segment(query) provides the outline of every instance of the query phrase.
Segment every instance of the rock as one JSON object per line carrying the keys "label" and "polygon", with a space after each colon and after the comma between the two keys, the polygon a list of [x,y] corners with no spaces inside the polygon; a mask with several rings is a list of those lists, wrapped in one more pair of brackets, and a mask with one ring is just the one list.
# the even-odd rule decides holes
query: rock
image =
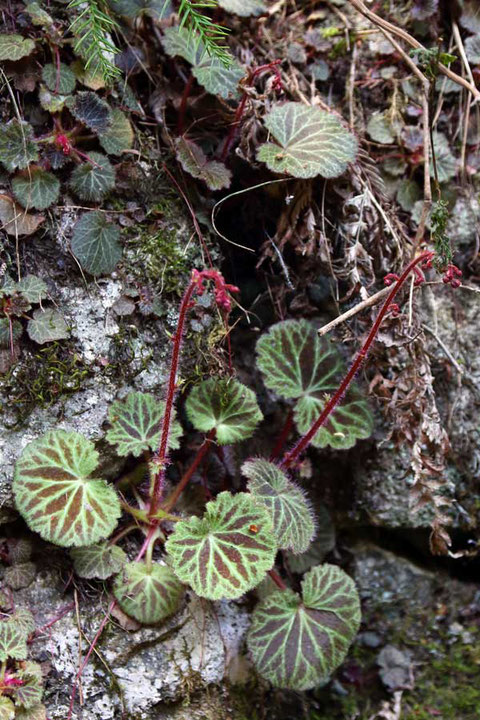
{"label": "rock", "polygon": [[385,687],[391,691],[403,689],[413,689],[414,684],[412,660],[411,653],[405,650],[403,651],[392,645],[386,645],[378,655],[377,663],[380,667],[380,676]]}

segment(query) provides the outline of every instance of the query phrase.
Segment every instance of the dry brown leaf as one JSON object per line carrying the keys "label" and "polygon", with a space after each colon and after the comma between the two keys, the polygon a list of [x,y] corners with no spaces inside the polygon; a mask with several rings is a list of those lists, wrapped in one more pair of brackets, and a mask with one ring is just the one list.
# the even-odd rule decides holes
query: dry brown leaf
{"label": "dry brown leaf", "polygon": [[5,230],[8,234],[13,236],[30,235],[36,231],[39,226],[45,219],[45,215],[28,213],[9,196],[4,194],[0,194],[0,229]]}

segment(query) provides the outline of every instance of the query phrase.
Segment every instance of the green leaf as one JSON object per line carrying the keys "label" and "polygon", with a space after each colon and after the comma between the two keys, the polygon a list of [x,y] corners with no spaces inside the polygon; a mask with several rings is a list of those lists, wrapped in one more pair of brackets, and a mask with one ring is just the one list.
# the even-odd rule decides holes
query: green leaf
{"label": "green leaf", "polygon": [[354,136],[344,128],[336,116],[320,109],[293,102],[288,102],[284,105],[274,107],[266,117],[265,126],[277,142],[268,142],[260,146],[257,155],[259,160],[265,162],[272,171],[280,173],[286,172],[298,178],[310,178],[319,175],[328,178],[336,177],[345,172],[349,163],[354,161],[357,151],[357,142]]}
{"label": "green leaf", "polygon": [[189,173],[192,177],[200,179],[204,181],[210,190],[217,190],[230,187],[231,181],[231,172],[223,163],[216,161],[208,161],[203,151],[199,146],[182,136],[177,139],[175,144],[176,148],[176,156],[185,171]]}
{"label": "green leaf", "polygon": [[42,77],[43,81],[49,90],[54,93],[64,95],[68,95],[74,91],[76,83],[76,79],[75,75],[69,67],[65,63],[60,63],[58,69],[56,65],[50,63],[44,66],[42,72]]}
{"label": "green leaf", "polygon": [[3,662],[9,658],[21,660],[25,659],[27,655],[26,636],[16,624],[10,620],[0,621],[0,662]]}
{"label": "green leaf", "polygon": [[71,187],[80,198],[87,201],[98,202],[103,198],[105,194],[114,188],[115,184],[115,172],[113,167],[107,157],[100,153],[96,152],[90,152],[88,156],[89,160],[76,167],[73,171],[71,176],[70,183]]}
{"label": "green leaf", "polygon": [[184,590],[182,585],[168,566],[153,565],[149,568],[144,562],[132,562],[125,565],[121,573],[116,577],[113,590],[116,598],[124,612],[144,624],[155,624],[161,621],[178,610]]}
{"label": "green leaf", "polygon": [[27,123],[13,119],[7,124],[0,124],[0,160],[7,170],[11,172],[17,169],[22,169],[38,159],[38,149],[33,137],[33,127]]}
{"label": "green leaf", "polygon": [[99,133],[99,141],[106,153],[113,155],[119,155],[132,147],[134,136],[131,125],[126,115],[118,109],[111,110],[112,123],[109,129],[104,133]]}
{"label": "green leaf", "polygon": [[53,25],[54,21],[52,17],[41,7],[39,3],[34,1],[27,4],[25,8],[25,12],[29,14],[33,24],[39,26],[43,27],[47,29]]}
{"label": "green leaf", "polygon": [[[305,320],[298,321],[288,320],[275,325],[257,341],[257,364],[262,374],[266,386],[284,398],[297,398],[294,415],[295,422],[300,433],[305,434],[319,416],[328,397],[336,391],[343,377],[344,367],[339,355],[331,344],[323,338],[319,338],[313,326]],[[341,449],[352,447],[357,439],[369,437],[374,426],[367,404],[355,386],[351,386],[345,397],[329,417],[312,440],[313,446],[322,448],[328,445]]]}
{"label": "green leaf", "polygon": [[109,0],[110,6],[115,13],[131,18],[135,18],[143,16],[148,16],[158,20],[167,18],[172,14],[173,10],[170,0]]}
{"label": "green leaf", "polygon": [[[10,348],[11,341],[10,334],[10,323],[8,318],[0,318],[0,348]],[[16,320],[12,320],[12,335],[13,343],[15,344],[21,336],[23,331],[21,323]]]}
{"label": "green leaf", "polygon": [[219,95],[226,99],[238,95],[238,84],[246,72],[236,60],[232,61],[230,67],[226,68],[219,59],[210,57],[206,52],[203,44],[198,36],[186,27],[170,27],[165,29],[162,41],[166,53],[172,57],[180,56],[192,65],[192,73],[199,83],[211,94]]}
{"label": "green leaf", "polygon": [[321,563],[325,557],[335,546],[335,529],[330,515],[324,506],[320,506],[316,511],[316,535],[314,540],[306,552],[299,554],[287,553],[287,562],[291,571],[300,574]]}
{"label": "green leaf", "polygon": [[41,680],[38,675],[22,672],[21,677],[23,684],[15,689],[15,699],[16,703],[26,709],[32,708],[38,705],[42,699],[43,691]]}
{"label": "green leaf", "polygon": [[411,212],[415,204],[422,196],[422,192],[416,181],[412,180],[404,180],[401,184],[397,192],[397,201],[404,211]]}
{"label": "green leaf", "polygon": [[374,141],[381,144],[390,144],[394,142],[397,134],[401,128],[397,125],[395,127],[385,112],[374,112],[370,118],[367,125],[367,132]]}
{"label": "green leaf", "polygon": [[460,24],[465,28],[476,34],[480,33],[480,7],[477,0],[463,0],[463,6],[460,18]]}
{"label": "green leaf", "polygon": [[71,556],[74,562],[74,568],[76,573],[81,577],[87,579],[99,578],[100,579],[106,579],[120,571],[127,561],[126,553],[119,547],[115,545],[108,545],[105,543],[101,543],[84,547],[75,548],[70,551]]}
{"label": "green leaf", "polygon": [[[109,420],[112,426],[106,434],[107,441],[116,446],[118,455],[123,456],[131,454],[138,458],[144,450],[154,450],[158,448],[160,441],[162,420],[165,409],[165,403],[159,401],[152,395],[139,392],[131,392],[124,399],[115,401],[109,408]],[[169,449],[178,449],[180,445],[179,440],[182,435],[182,428],[173,415],[169,439]]]}
{"label": "green leaf", "polygon": [[248,645],[259,674],[276,686],[299,691],[310,689],[325,682],[332,673],[343,661],[350,645],[358,630],[361,616],[359,598],[354,582],[338,567],[326,564],[312,569],[305,577],[302,583],[302,597],[290,590],[279,591],[270,595],[258,605],[253,614],[251,627],[247,639]]}
{"label": "green leaf", "polygon": [[247,488],[255,499],[267,508],[271,517],[279,548],[290,549],[297,553],[302,553],[308,548],[315,534],[315,524],[312,510],[303,490],[289,480],[284,472],[273,463],[263,459],[254,459],[244,463],[241,469],[243,474],[248,478]]}
{"label": "green leaf", "polygon": [[17,508],[24,519],[32,530],[39,533],[45,540],[64,547],[91,545],[109,536],[116,526],[121,512],[119,500],[114,489],[103,480],[89,478],[98,465],[98,454],[92,442],[75,432],[55,429],[26,446],[17,462],[13,487]]}
{"label": "green leaf", "polygon": [[32,166],[15,176],[12,182],[12,186],[13,192],[17,200],[27,209],[34,208],[40,210],[47,208],[54,203],[58,199],[60,187],[60,181],[51,173],[46,171],[38,166]]}
{"label": "green leaf", "polygon": [[107,220],[105,214],[99,211],[94,211],[85,214],[77,221],[74,227],[71,243],[71,249],[84,269],[93,275],[107,274],[113,271],[122,256],[122,249],[119,243],[119,230],[117,226]]}
{"label": "green leaf", "polygon": [[38,303],[47,297],[48,291],[46,283],[39,277],[33,274],[29,274],[22,278],[16,285],[17,290],[29,303]]}
{"label": "green leaf", "polygon": [[13,564],[26,562],[30,560],[32,552],[33,546],[31,541],[23,538],[13,539],[8,541],[8,553],[9,559]]}
{"label": "green leaf", "polygon": [[68,103],[69,109],[76,119],[97,134],[106,133],[111,126],[112,122],[112,117],[109,105],[94,92],[88,91],[79,91]]}
{"label": "green leaf", "polygon": [[171,560],[173,569],[181,581],[190,585],[197,595],[213,600],[237,598],[260,583],[273,565],[277,546],[270,517],[266,509],[257,505],[250,494],[221,492],[215,500],[208,503],[203,518],[194,517],[177,523],[166,544],[166,550]]}
{"label": "green leaf", "polygon": [[15,564],[5,570],[4,580],[14,591],[28,587],[33,581],[36,575],[36,567],[34,563],[30,562],[24,562]]}
{"label": "green leaf", "polygon": [[17,717],[14,704],[10,699],[4,696],[0,696],[0,720],[13,720]]}
{"label": "green leaf", "polygon": [[33,40],[29,39],[17,34],[0,34],[0,61],[10,60],[11,61],[16,61],[32,53],[35,48],[35,44]]}
{"label": "green leaf", "polygon": [[219,0],[219,6],[228,12],[235,14],[241,17],[258,16],[267,12],[267,8],[262,0]]}
{"label": "green leaf", "polygon": [[25,608],[20,607],[9,617],[9,622],[13,624],[18,630],[23,635],[27,638],[35,629],[35,622],[32,614],[29,610]]}
{"label": "green leaf", "polygon": [[211,378],[194,387],[186,401],[186,412],[189,419],[197,430],[205,432],[215,429],[216,433],[216,441],[221,445],[237,442],[250,437],[263,416],[258,406],[254,392],[234,379],[225,379]]}
{"label": "green leaf", "polygon": [[39,309],[35,310],[32,319],[28,320],[27,331],[30,338],[39,344],[43,344],[47,342],[51,342],[67,338],[69,334],[68,328],[64,319],[59,311],[50,308],[45,310]]}
{"label": "green leaf", "polygon": [[42,704],[38,704],[28,709],[16,709],[15,720],[47,720],[46,711],[46,707]]}
{"label": "green leaf", "polygon": [[45,85],[41,85],[39,91],[39,99],[41,107],[48,112],[52,113],[52,114],[61,112],[69,96],[65,95],[56,94],[50,91]]}

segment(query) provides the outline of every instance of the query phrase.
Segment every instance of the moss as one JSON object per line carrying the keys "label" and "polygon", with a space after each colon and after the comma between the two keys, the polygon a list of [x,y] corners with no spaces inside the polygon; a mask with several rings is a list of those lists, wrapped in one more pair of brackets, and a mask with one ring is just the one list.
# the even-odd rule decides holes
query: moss
{"label": "moss", "polygon": [[59,398],[76,392],[82,389],[85,379],[91,372],[69,344],[64,341],[50,343],[36,351],[25,353],[21,360],[10,368],[2,382],[2,392],[5,399],[4,406],[15,411],[17,417],[14,425],[22,423],[34,408],[47,407],[56,402]]}

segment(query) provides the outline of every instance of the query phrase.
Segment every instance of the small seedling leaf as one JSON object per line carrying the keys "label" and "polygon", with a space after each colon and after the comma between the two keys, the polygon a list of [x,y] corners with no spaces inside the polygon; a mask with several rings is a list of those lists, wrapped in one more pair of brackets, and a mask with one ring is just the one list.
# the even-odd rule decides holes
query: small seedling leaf
{"label": "small seedling leaf", "polygon": [[166,53],[172,57],[179,56],[183,58],[192,65],[192,73],[199,83],[210,93],[227,99],[238,95],[238,84],[245,72],[241,65],[234,59],[228,69],[216,58],[211,58],[205,50],[204,46],[199,37],[185,27],[170,27],[165,29],[162,41]]}
{"label": "small seedling leaf", "polygon": [[0,34],[0,61],[16,61],[31,54],[35,47],[34,41],[17,34]]}
{"label": "small seedling leaf", "polygon": [[69,67],[65,63],[60,63],[58,68],[53,64],[48,64],[43,67],[42,74],[43,81],[49,90],[55,94],[68,95],[74,91],[76,83],[76,79],[75,75]]}
{"label": "small seedling leaf", "polygon": [[320,175],[329,179],[341,175],[355,158],[357,150],[357,142],[354,136],[343,127],[337,117],[325,111],[294,102],[289,102],[283,105],[274,107],[265,118],[265,125],[276,142],[268,142],[260,146],[257,155],[258,159],[266,163],[271,170],[278,173],[287,173],[300,178],[309,178]]}
{"label": "small seedling leaf", "polygon": [[70,551],[74,564],[75,572],[81,577],[87,579],[106,579],[120,571],[127,561],[126,553],[119,547],[115,545],[107,545],[105,542],[85,547],[74,548]]}
{"label": "small seedling leaf", "polygon": [[153,565],[149,568],[144,562],[132,562],[125,565],[120,574],[116,577],[114,585],[114,594],[122,609],[125,613],[143,624],[155,624],[160,622],[177,611],[183,594],[184,588],[173,572],[168,566]]}
{"label": "small seedling leaf", "polygon": [[106,156],[97,152],[89,152],[89,160],[76,167],[72,173],[70,181],[70,185],[74,191],[81,199],[92,202],[99,202],[104,196],[108,192],[114,188],[115,184],[115,170]]}
{"label": "small seedling leaf", "polygon": [[197,145],[184,137],[181,137],[176,140],[176,156],[185,171],[189,173],[192,177],[203,180],[210,189],[215,191],[224,188],[228,188],[231,183],[231,172],[223,163],[216,161],[208,161],[202,149]]}
{"label": "small seedling leaf", "polygon": [[99,211],[93,211],[83,215],[75,224],[71,244],[72,251],[84,269],[93,275],[107,274],[113,271],[122,256],[122,249],[118,241],[120,233],[117,226],[107,220],[105,214]]}
{"label": "small seedling leaf", "polygon": [[65,95],[56,94],[48,89],[45,85],[41,85],[39,91],[39,99],[41,107],[48,112],[54,114],[62,111],[69,96]]}
{"label": "small seedling leaf", "polygon": [[33,24],[39,26],[46,28],[50,28],[54,23],[52,16],[48,13],[40,6],[38,2],[34,1],[27,4],[24,10],[29,14]]}
{"label": "small seedling leaf", "polygon": [[27,655],[26,636],[15,623],[9,619],[0,621],[0,662],[5,662],[8,658],[21,660],[25,659]]}
{"label": "small seedling leaf", "polygon": [[15,626],[21,633],[27,637],[35,630],[35,622],[34,618],[32,614],[28,609],[19,607],[10,617],[9,622],[15,625]]}
{"label": "small seedling leaf", "polygon": [[359,598],[354,582],[338,567],[326,564],[312,569],[305,577],[302,583],[302,597],[291,590],[279,591],[271,594],[256,607],[252,617],[252,623],[247,640],[254,663],[260,675],[276,686],[299,691],[310,689],[324,682],[343,661],[350,645],[358,630],[361,616]]}
{"label": "small seedling leaf", "polygon": [[32,530],[39,533],[45,540],[64,547],[91,545],[109,536],[116,526],[121,511],[119,501],[114,489],[103,480],[89,478],[98,465],[98,454],[92,442],[75,432],[62,430],[54,430],[27,445],[17,462],[13,487],[17,508],[24,519]]}
{"label": "small seedling leaf", "polygon": [[237,15],[241,17],[258,16],[267,12],[267,6],[260,0],[219,0],[219,5],[226,11]]}
{"label": "small seedling leaf", "polygon": [[315,534],[315,524],[312,509],[302,489],[289,480],[285,473],[273,463],[263,459],[252,459],[243,464],[242,472],[248,479],[247,487],[254,499],[258,501],[267,508],[271,517],[279,548],[290,549],[296,553],[303,553],[309,546]]}
{"label": "small seedling leaf", "polygon": [[186,412],[189,419],[197,430],[205,432],[215,429],[216,433],[216,441],[221,445],[237,442],[245,439],[251,436],[263,416],[258,406],[255,393],[251,390],[234,379],[223,379],[211,378],[194,387],[186,401]]}
{"label": "small seedling leaf", "polygon": [[260,583],[273,565],[277,546],[270,515],[264,507],[257,505],[250,494],[221,492],[215,500],[208,503],[203,518],[194,517],[177,523],[166,544],[166,549],[175,572],[181,581],[190,585],[197,595],[213,600],[237,598]]}
{"label": "small seedling leaf", "polygon": [[35,275],[29,274],[22,278],[16,285],[17,290],[29,303],[39,303],[47,297],[48,291],[46,283],[39,277]]}
{"label": "small seedling leaf", "polygon": [[118,109],[111,110],[112,122],[108,130],[104,133],[99,133],[99,141],[106,153],[113,155],[119,155],[132,147],[134,135],[131,125],[126,115]]}
{"label": "small seedling leaf", "polygon": [[[140,456],[145,450],[154,450],[159,447],[161,432],[162,420],[166,404],[158,401],[153,395],[139,392],[131,392],[124,399],[116,401],[111,405],[109,412],[109,419],[112,426],[106,434],[107,441],[116,446],[119,456],[125,456],[131,454],[136,457]],[[169,438],[169,449],[178,449],[180,445],[179,440],[182,435],[182,428],[173,415],[173,418]]]}
{"label": "small seedling leaf", "polygon": [[8,556],[11,563],[24,563],[30,560],[33,548],[32,541],[22,538],[13,538],[8,540]]}
{"label": "small seedling leaf", "polygon": [[80,91],[68,102],[68,106],[74,117],[94,132],[99,134],[107,132],[112,123],[112,117],[109,105],[95,93],[90,91]]}
{"label": "small seedling leaf", "polygon": [[34,581],[36,574],[36,568],[34,563],[30,562],[24,562],[15,564],[5,570],[4,581],[14,590],[19,590],[27,587]]}
{"label": "small seedling leaf", "polygon": [[43,344],[47,342],[51,342],[67,338],[69,334],[68,328],[64,318],[59,311],[49,308],[45,310],[39,309],[34,311],[32,319],[28,320],[27,331],[30,338],[39,344]]}
{"label": "small seedling leaf", "polygon": [[24,169],[32,162],[38,161],[38,148],[33,138],[33,129],[30,124],[13,119],[7,124],[0,124],[0,161],[10,173],[16,169]]}
{"label": "small seedling leaf", "polygon": [[391,121],[385,113],[381,112],[374,112],[367,124],[367,132],[371,139],[376,142],[382,144],[392,144],[395,140],[396,133]]}
{"label": "small seedling leaf", "polygon": [[[313,326],[305,320],[300,321],[288,320],[272,326],[269,331],[260,338],[257,344],[257,364],[262,374],[266,386],[284,398],[293,398],[297,400],[294,416],[299,433],[305,434],[317,419],[329,396],[336,391],[342,378],[344,367],[339,355],[332,345],[317,335]],[[342,402],[338,405],[312,440],[312,444],[317,447],[329,446],[340,449],[352,447],[357,439],[369,437],[373,428],[372,420],[367,404],[355,386],[351,386]]]}
{"label": "small seedling leaf", "polygon": [[42,210],[50,206],[58,199],[60,188],[60,182],[53,174],[37,166],[31,166],[27,169],[22,171],[13,178],[12,185],[13,193],[18,201],[27,209],[34,208],[38,210]]}

